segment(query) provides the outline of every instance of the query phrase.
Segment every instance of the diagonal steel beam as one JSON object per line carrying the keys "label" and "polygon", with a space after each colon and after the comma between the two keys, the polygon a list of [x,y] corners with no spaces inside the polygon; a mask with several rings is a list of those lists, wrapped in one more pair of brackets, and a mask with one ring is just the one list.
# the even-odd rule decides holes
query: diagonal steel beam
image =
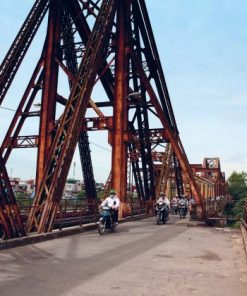
{"label": "diagonal steel beam", "polygon": [[30,12],[13,43],[3,61],[0,68],[0,106],[7,92],[28,49],[42,21],[45,15],[49,5],[50,0],[37,0],[33,6]]}

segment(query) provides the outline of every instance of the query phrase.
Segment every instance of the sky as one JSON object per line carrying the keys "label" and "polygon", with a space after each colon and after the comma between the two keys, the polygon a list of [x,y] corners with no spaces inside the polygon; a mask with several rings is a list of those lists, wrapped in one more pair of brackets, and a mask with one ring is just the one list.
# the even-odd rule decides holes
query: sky
{"label": "sky", "polygon": [[[166,80],[181,139],[190,163],[202,163],[204,157],[220,157],[222,171],[226,171],[226,177],[229,177],[233,170],[239,171],[247,171],[247,109],[247,18],[247,0],[146,0],[147,7]],[[34,2],[33,0],[9,0],[0,2],[0,60],[2,61]],[[43,38],[36,38],[7,96],[1,107],[16,109],[26,81],[30,78],[35,62],[40,53],[43,42]],[[90,137],[95,177],[98,182],[105,182],[108,176],[111,162],[110,146],[95,131]],[[8,161],[7,168],[11,177],[20,177],[24,179],[35,178],[36,154],[30,151],[16,150]],[[0,108],[0,141],[2,141],[10,122],[13,111]],[[75,178],[82,179],[78,153],[76,153],[73,162],[75,162]],[[35,134],[30,132],[34,125],[31,121],[27,126],[24,134]],[[40,37],[45,30],[45,22],[40,29]],[[72,167],[68,177],[73,177],[74,172]],[[106,138],[107,134],[103,133]]]}

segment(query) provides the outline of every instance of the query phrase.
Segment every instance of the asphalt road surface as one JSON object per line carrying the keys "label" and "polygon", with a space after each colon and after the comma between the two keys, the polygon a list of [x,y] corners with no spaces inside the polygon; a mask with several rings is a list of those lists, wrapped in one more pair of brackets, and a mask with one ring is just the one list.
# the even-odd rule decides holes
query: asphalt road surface
{"label": "asphalt road surface", "polygon": [[247,296],[247,266],[242,239],[240,233],[224,229],[200,227],[187,227],[187,220],[181,220],[176,217],[171,217],[167,225],[156,225],[154,218],[150,218],[126,223],[119,225],[116,233],[106,233],[101,237],[96,230],[76,235],[17,248],[0,251],[0,296],[80,296],[98,295],[141,296],[147,295],[156,296],[196,295],[209,296]]}

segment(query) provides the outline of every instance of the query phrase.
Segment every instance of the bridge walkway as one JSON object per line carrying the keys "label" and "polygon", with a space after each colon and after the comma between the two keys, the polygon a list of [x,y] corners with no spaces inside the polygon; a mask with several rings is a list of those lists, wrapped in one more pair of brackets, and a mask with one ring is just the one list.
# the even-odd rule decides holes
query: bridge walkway
{"label": "bridge walkway", "polygon": [[156,226],[153,218],[129,222],[120,225],[116,233],[99,236],[96,230],[84,233],[26,246],[0,251],[0,296],[8,296],[82,296],[103,295],[134,296],[175,296],[179,295],[222,296],[228,295],[245,296],[247,289],[247,267],[242,238],[239,232],[206,227],[187,227],[187,221],[173,216],[167,225]]}

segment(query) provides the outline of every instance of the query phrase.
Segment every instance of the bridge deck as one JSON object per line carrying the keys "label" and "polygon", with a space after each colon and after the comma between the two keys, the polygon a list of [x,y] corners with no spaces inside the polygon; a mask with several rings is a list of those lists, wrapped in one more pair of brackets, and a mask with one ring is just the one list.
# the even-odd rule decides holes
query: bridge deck
{"label": "bridge deck", "polygon": [[194,227],[187,227],[185,220],[179,221],[176,217],[172,217],[167,225],[156,226],[152,218],[121,224],[116,234],[107,234],[101,237],[94,231],[27,246],[6,250],[0,252],[0,296],[38,296],[101,295],[139,295],[163,296],[188,295],[219,296],[232,295],[245,296],[247,289],[247,267],[240,233],[212,228]]}

